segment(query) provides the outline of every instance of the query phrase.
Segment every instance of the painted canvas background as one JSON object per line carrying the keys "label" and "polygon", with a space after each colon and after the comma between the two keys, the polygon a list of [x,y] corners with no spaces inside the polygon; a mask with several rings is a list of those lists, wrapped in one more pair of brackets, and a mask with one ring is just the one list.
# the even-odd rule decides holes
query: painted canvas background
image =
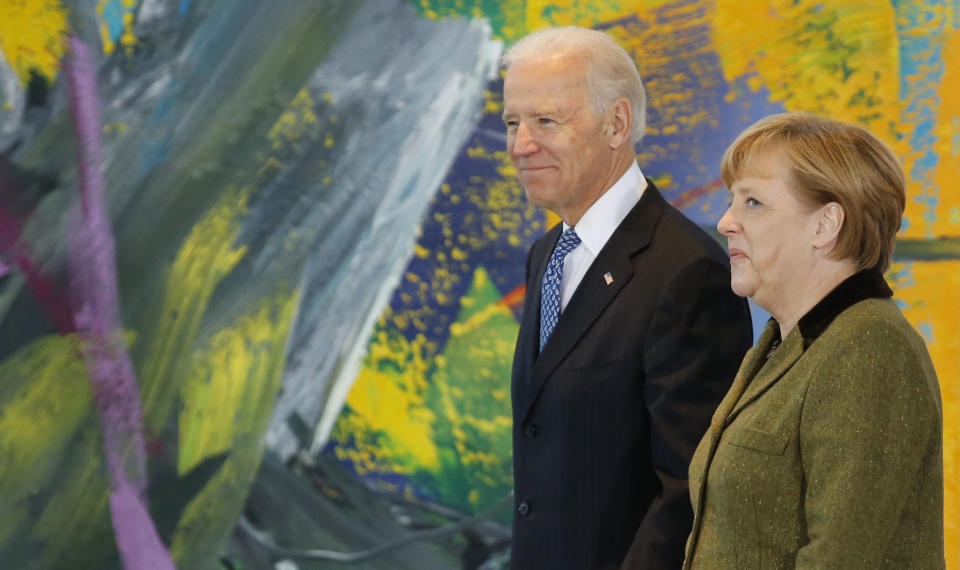
{"label": "painted canvas background", "polygon": [[526,204],[506,156],[497,58],[503,47],[529,31],[550,25],[577,24],[607,30],[635,57],[649,93],[648,135],[637,149],[640,165],[676,206],[705,227],[714,226],[727,201],[718,168],[721,154],[738,132],[764,114],[804,109],[867,126],[897,151],[909,175],[908,205],[889,280],[905,314],[927,341],[940,378],[944,404],[947,548],[949,568],[960,568],[960,3],[955,0],[611,0],[600,2],[533,0],[138,0],[0,0],[0,512],[0,568],[503,568],[507,562],[510,512],[509,373],[528,245],[556,220]]}

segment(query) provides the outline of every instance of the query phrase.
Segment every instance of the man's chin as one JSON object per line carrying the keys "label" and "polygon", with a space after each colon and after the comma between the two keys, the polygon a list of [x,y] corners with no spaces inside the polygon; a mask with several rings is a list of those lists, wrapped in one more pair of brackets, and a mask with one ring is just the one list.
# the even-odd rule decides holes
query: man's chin
{"label": "man's chin", "polygon": [[536,185],[529,184],[531,185],[523,185],[525,195],[528,203],[540,207],[544,207],[549,209],[550,200],[546,198],[549,192],[543,188]]}

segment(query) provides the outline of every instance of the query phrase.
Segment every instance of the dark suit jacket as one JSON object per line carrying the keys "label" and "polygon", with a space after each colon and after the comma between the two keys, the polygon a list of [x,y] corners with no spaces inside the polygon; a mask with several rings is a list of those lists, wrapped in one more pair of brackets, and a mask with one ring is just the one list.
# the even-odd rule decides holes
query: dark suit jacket
{"label": "dark suit jacket", "polygon": [[693,522],[687,487],[688,462],[715,409],[732,382],[741,359],[753,340],[747,302],[731,293],[728,255],[704,232],[665,201],[651,181],[639,201],[610,238],[578,286],[542,353],[538,355],[540,282],[562,227],[556,226],[535,243],[528,258],[525,306],[515,353],[512,382],[515,501],[512,558],[513,570],[601,569],[608,568],[678,569],[682,563],[684,542]]}

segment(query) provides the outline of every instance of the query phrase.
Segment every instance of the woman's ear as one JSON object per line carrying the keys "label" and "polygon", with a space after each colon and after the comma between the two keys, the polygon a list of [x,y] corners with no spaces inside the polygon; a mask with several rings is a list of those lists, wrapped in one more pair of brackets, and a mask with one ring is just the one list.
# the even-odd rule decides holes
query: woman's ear
{"label": "woman's ear", "polygon": [[845,219],[845,214],[841,205],[835,202],[831,202],[820,207],[817,213],[817,229],[814,241],[814,247],[818,249],[832,249],[835,245],[837,241]]}

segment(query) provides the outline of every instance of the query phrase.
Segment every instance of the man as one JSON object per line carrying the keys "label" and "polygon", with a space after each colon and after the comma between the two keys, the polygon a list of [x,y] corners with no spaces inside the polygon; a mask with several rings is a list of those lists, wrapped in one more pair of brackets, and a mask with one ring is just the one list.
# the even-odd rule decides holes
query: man
{"label": "man", "polygon": [[520,569],[680,568],[692,517],[687,488],[688,462],[716,407],[730,385],[752,337],[748,306],[731,292],[728,256],[711,238],[664,200],[656,187],[639,172],[633,148],[644,130],[645,97],[640,77],[629,55],[605,34],[577,27],[539,31],[519,41],[505,54],[504,115],[510,156],[529,201],[555,212],[563,221],[534,243],[528,258],[525,307],[515,353],[512,378],[515,504],[511,568]]}

